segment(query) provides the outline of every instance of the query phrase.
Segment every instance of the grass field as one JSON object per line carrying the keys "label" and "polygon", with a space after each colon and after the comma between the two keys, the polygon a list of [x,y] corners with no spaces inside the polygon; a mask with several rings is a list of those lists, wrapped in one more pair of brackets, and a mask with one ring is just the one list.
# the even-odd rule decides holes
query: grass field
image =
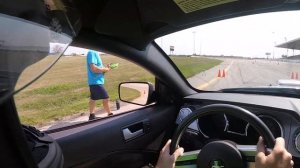
{"label": "grass field", "polygon": [[131,101],[139,97],[140,96],[141,96],[140,92],[137,90],[129,88],[123,87],[122,88],[120,92],[120,94],[122,98],[122,100],[129,101]]}
{"label": "grass field", "polygon": [[[77,56],[75,57],[62,57],[56,65],[46,74],[33,84],[15,96],[17,106],[20,118],[22,123],[38,126],[44,125],[50,121],[74,114],[86,112],[88,108],[89,92],[87,84],[86,71],[86,57]],[[130,62],[114,56],[103,55],[102,59],[104,63],[119,63],[119,68],[112,70],[105,75],[105,86],[110,96],[111,101],[115,101],[118,97],[118,86],[120,82],[133,81],[147,81],[154,82],[154,76],[147,71]],[[190,77],[204,70],[210,69],[212,67],[217,65],[222,62],[218,60],[204,58],[180,57],[171,57],[171,58],[186,77]],[[22,84],[26,83],[31,75],[38,72],[36,71],[42,67],[45,67],[50,61],[54,61],[52,57],[49,57],[25,70],[17,84]],[[100,101],[97,107],[101,107]]]}
{"label": "grass field", "polygon": [[177,56],[175,57],[171,57],[172,60],[177,66],[186,78],[192,77],[193,76],[198,73],[209,69],[221,63],[221,60],[203,58],[189,57],[181,57]]}

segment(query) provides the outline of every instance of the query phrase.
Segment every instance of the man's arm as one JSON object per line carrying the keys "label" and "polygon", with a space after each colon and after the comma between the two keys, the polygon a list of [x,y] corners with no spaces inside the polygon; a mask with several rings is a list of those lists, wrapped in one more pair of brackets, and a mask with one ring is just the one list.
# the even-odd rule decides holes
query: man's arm
{"label": "man's arm", "polygon": [[111,69],[108,67],[103,67],[101,68],[97,66],[94,64],[90,64],[90,68],[92,72],[97,73],[105,73],[109,71]]}

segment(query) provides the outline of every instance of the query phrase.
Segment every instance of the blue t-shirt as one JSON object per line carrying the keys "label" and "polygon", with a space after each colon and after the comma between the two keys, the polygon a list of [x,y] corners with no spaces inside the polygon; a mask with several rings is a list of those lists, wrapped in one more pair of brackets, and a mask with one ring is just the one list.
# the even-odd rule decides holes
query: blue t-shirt
{"label": "blue t-shirt", "polygon": [[103,68],[103,66],[102,61],[98,52],[97,51],[89,50],[87,54],[87,66],[88,84],[91,85],[104,84],[104,74],[102,73],[96,73],[92,72],[91,68],[90,67],[91,64],[95,64],[97,67],[102,68]]}

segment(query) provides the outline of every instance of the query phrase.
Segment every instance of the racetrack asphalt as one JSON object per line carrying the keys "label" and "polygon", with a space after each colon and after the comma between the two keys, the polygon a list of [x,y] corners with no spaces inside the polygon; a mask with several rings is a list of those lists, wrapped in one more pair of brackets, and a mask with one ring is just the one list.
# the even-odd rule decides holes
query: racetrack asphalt
{"label": "racetrack asphalt", "polygon": [[[263,86],[274,86],[278,85],[278,79],[290,79],[298,77],[298,81],[300,78],[300,63],[294,62],[287,62],[280,60],[274,60],[252,59],[231,59],[233,58],[226,59],[222,58],[223,62],[219,65],[205,72],[196,75],[188,80],[192,86],[201,90],[210,90],[214,91],[226,88],[246,87]],[[223,77],[223,72],[225,74]]]}

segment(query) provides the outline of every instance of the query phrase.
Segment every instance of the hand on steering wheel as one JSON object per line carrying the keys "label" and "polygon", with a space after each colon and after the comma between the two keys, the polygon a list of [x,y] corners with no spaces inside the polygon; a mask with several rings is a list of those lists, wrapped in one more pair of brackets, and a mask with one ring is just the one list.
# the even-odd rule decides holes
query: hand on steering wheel
{"label": "hand on steering wheel", "polygon": [[[269,148],[274,148],[275,139],[272,133],[262,120],[260,119],[254,114],[243,108],[237,106],[226,104],[211,104],[213,105],[208,105],[194,111],[189,115],[182,121],[173,135],[172,141],[170,147],[170,155],[173,154],[177,147],[181,137],[187,128],[192,122],[200,117],[215,114],[223,113],[242,119],[250,124],[264,139],[265,144]],[[242,152],[234,142],[230,141],[214,141],[205,145],[201,150],[196,157],[197,163],[197,167],[206,168],[210,168],[216,166],[222,167],[239,168],[245,167],[249,161],[242,153]],[[248,153],[252,151],[242,151]],[[253,157],[254,160],[255,153]]]}
{"label": "hand on steering wheel", "polygon": [[[255,168],[292,168],[294,164],[293,159],[292,161],[292,156],[285,148],[285,143],[284,139],[280,137],[275,140],[275,145],[273,151],[268,155],[266,155],[265,146],[263,142],[263,138],[261,137],[260,136],[257,145],[257,152],[255,160]],[[164,147],[162,149],[157,163],[155,168],[175,168],[175,163],[178,157],[183,155],[183,148],[178,148],[171,156],[169,153],[171,140],[168,140]]]}
{"label": "hand on steering wheel", "polygon": [[160,155],[157,163],[155,167],[156,168],[173,168],[175,167],[175,163],[178,157],[183,155],[184,149],[182,148],[177,148],[175,152],[171,155],[169,154],[170,152],[170,148],[171,140],[168,140],[164,147],[162,149],[160,153]]}
{"label": "hand on steering wheel", "polygon": [[275,142],[275,145],[272,152],[268,155],[266,155],[265,147],[263,142],[263,138],[261,137],[260,136],[257,145],[257,154],[255,160],[255,168],[292,168],[294,164],[293,159],[292,161],[292,156],[285,148],[285,142],[283,138],[277,138]]}

